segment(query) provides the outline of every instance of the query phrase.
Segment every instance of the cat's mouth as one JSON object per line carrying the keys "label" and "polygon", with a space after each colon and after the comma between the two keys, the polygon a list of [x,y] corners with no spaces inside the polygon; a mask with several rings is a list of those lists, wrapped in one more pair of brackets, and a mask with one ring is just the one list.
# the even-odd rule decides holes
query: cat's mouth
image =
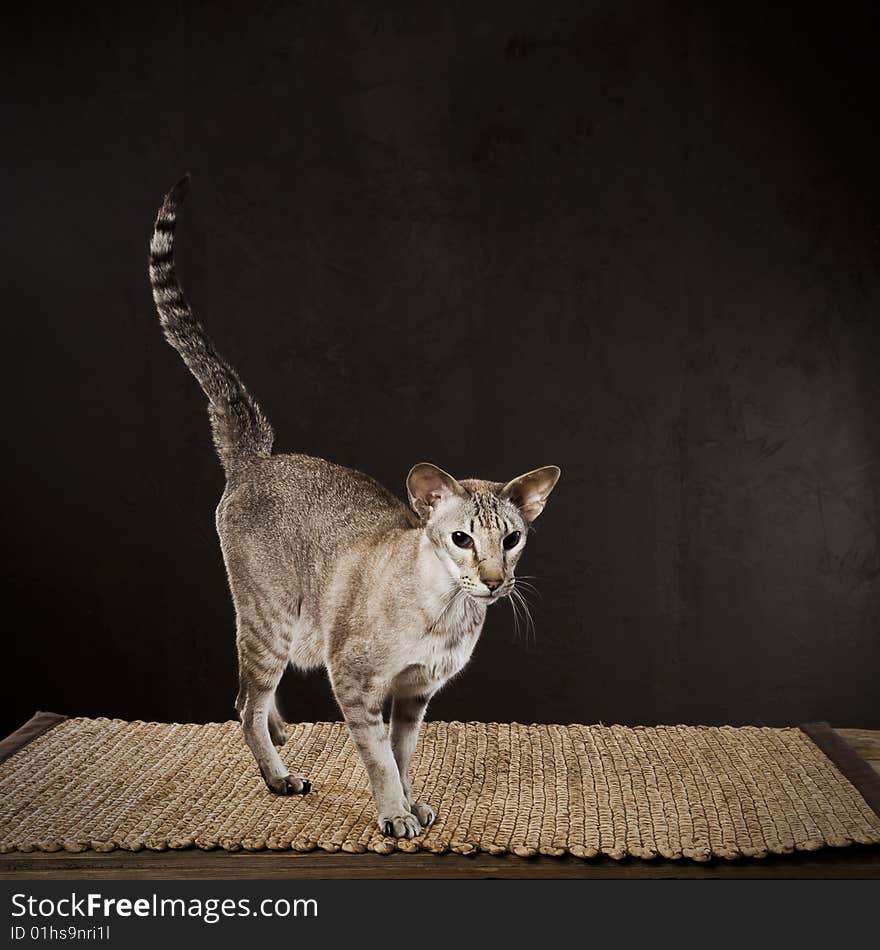
{"label": "cat's mouth", "polygon": [[505,586],[493,591],[482,593],[468,591],[467,594],[473,599],[481,603],[490,604],[505,598],[510,594],[513,585]]}
{"label": "cat's mouth", "polygon": [[515,587],[515,579],[511,578],[503,581],[493,589],[486,584],[463,577],[460,583],[460,593],[464,594],[467,599],[480,604],[487,605],[494,603],[507,597],[512,593]]}

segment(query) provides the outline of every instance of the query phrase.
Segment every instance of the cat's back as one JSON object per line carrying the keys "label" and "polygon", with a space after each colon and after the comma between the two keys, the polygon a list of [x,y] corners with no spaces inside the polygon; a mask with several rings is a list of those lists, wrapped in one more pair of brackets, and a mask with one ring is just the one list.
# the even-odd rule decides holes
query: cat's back
{"label": "cat's back", "polygon": [[284,454],[257,460],[235,473],[229,480],[218,510],[218,529],[222,532],[245,532],[251,535],[269,535],[269,540],[285,548],[289,544],[311,548],[316,544],[326,552],[355,535],[368,531],[415,526],[415,517],[401,500],[370,476],[320,458],[299,454]]}

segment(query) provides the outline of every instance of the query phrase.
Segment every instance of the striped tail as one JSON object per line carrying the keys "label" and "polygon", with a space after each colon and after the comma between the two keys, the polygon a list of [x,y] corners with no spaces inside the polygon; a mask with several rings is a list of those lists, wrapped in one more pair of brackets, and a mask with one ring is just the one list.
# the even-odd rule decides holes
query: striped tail
{"label": "striped tail", "polygon": [[270,456],[274,437],[272,428],[256,402],[247,391],[236,373],[217,352],[189,308],[176,277],[173,252],[174,236],[177,210],[189,189],[188,174],[167,194],[158,213],[150,245],[149,269],[153,296],[166,339],[179,353],[209,399],[208,409],[215,447],[227,474],[249,459]]}

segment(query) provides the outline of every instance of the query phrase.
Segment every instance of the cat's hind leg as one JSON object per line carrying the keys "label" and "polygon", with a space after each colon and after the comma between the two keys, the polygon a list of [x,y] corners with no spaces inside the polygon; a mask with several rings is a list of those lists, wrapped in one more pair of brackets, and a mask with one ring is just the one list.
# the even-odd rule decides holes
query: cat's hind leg
{"label": "cat's hind leg", "polygon": [[311,790],[311,783],[304,774],[290,771],[281,759],[274,745],[282,745],[286,738],[284,727],[275,705],[275,693],[288,660],[289,652],[289,638],[279,634],[277,628],[263,620],[263,612],[253,604],[243,605],[237,601],[239,671],[240,689],[238,702],[245,740],[253,754],[267,787],[274,793],[283,795],[306,794]]}
{"label": "cat's hind leg", "polygon": [[[284,721],[277,708],[277,704],[274,702],[269,706],[268,719],[268,726],[270,737],[274,746],[279,747],[283,746],[286,742],[288,737],[287,731]],[[241,686],[235,703],[235,707],[241,718],[245,707],[245,698],[247,692],[243,684]]]}
{"label": "cat's hind leg", "polygon": [[278,711],[277,706],[274,702],[269,710],[268,719],[268,727],[273,746],[280,747],[286,743],[288,736],[284,721]]}

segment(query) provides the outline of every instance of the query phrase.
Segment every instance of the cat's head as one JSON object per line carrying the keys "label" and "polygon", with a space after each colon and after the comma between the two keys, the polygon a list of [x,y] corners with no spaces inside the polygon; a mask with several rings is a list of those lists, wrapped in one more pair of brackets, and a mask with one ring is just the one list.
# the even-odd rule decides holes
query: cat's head
{"label": "cat's head", "polygon": [[506,483],[498,483],[474,479],[458,480],[431,463],[419,463],[412,468],[407,478],[407,490],[410,503],[420,520],[438,558],[459,588],[475,600],[488,604],[510,593],[514,586],[516,565],[525,547],[529,526],[540,514],[560,475],[558,466],[548,466],[531,471]]}

